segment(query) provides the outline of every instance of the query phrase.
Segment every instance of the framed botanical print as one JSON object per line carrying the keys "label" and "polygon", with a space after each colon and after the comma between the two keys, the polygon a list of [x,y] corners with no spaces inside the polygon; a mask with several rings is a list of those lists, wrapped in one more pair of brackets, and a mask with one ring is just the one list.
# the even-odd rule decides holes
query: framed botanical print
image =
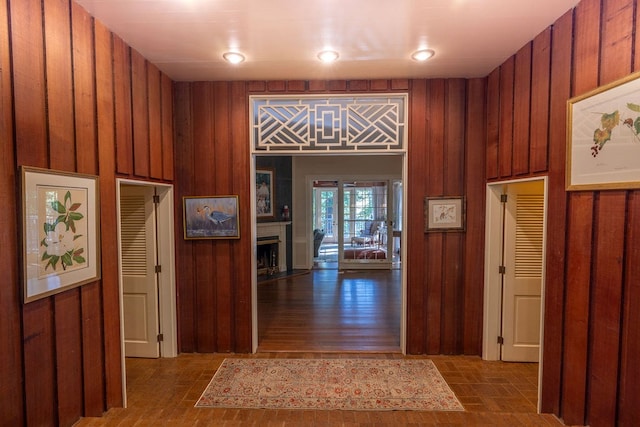
{"label": "framed botanical print", "polygon": [[22,197],[22,236],[24,277],[23,284],[23,292],[24,302],[29,302],[100,279],[98,180],[97,176],[34,168],[22,166],[21,171]]}
{"label": "framed botanical print", "polygon": [[425,232],[460,231],[464,231],[465,227],[465,208],[464,197],[459,196],[453,197],[429,197],[425,198],[424,214],[425,216]]}

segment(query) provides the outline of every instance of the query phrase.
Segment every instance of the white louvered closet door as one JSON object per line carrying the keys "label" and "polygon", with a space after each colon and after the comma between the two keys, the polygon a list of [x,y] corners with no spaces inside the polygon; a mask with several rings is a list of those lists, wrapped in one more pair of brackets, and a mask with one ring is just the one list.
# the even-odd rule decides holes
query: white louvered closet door
{"label": "white louvered closet door", "polygon": [[544,189],[542,182],[509,185],[505,212],[504,237],[504,260],[505,270],[503,286],[502,361],[538,362],[539,358],[542,278],[543,271]]}
{"label": "white louvered closet door", "polygon": [[153,199],[154,188],[145,186],[122,185],[120,199],[121,240],[122,256],[124,329],[125,355],[129,357],[136,357],[155,358],[159,357],[159,347],[158,294],[155,267],[156,263],[155,240],[155,219]]}

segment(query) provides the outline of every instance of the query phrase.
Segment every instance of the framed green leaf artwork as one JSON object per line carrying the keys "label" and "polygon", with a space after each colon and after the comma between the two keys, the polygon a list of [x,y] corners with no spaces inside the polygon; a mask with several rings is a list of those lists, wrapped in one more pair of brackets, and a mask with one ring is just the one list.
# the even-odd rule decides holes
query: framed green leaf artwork
{"label": "framed green leaf artwork", "polygon": [[100,279],[98,177],[91,175],[87,175],[27,167],[23,166],[21,170],[22,198],[23,294],[25,303],[49,296]]}
{"label": "framed green leaf artwork", "polygon": [[567,106],[567,130],[566,189],[570,191],[581,190],[599,190],[640,188],[640,73],[636,73],[569,100]]}

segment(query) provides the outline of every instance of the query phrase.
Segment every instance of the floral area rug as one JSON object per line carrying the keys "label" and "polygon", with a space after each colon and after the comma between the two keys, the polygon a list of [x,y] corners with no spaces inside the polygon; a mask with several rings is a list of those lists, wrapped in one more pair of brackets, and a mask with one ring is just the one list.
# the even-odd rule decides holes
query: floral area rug
{"label": "floral area rug", "polygon": [[229,358],[224,360],[195,406],[202,407],[339,410],[415,410],[460,411],[464,409],[431,360],[331,359],[239,359]]}

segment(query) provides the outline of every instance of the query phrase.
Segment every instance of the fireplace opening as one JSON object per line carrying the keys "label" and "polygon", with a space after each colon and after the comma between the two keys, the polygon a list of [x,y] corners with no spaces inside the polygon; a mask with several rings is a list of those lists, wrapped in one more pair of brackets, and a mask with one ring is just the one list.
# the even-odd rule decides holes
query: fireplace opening
{"label": "fireplace opening", "polygon": [[257,276],[266,275],[272,275],[279,272],[279,268],[278,249],[280,241],[278,236],[270,236],[266,237],[261,237],[257,239]]}

